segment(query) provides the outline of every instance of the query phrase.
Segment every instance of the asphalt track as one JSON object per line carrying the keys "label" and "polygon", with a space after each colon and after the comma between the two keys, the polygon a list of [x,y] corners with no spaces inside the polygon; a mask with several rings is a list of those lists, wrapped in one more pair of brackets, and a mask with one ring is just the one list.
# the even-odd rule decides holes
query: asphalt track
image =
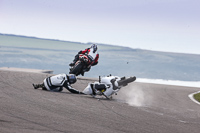
{"label": "asphalt track", "polygon": [[[0,71],[0,132],[4,133],[77,133],[81,132],[88,133],[90,132],[95,133],[146,133],[199,133],[200,129],[200,106],[189,99],[188,95],[199,90],[199,88],[193,88],[177,86],[162,85],[139,83],[135,82],[124,88],[111,100],[105,100],[104,98],[96,99],[91,97],[91,96],[72,94],[65,89],[62,93],[44,91],[40,89],[36,90],[32,88],[32,83],[41,83],[47,74],[7,71]],[[89,79],[79,79],[77,83],[73,87],[79,90],[83,90],[91,80]],[[131,97],[130,93],[134,93],[133,96],[139,99],[127,99],[127,97]],[[125,94],[129,90],[129,95]]]}

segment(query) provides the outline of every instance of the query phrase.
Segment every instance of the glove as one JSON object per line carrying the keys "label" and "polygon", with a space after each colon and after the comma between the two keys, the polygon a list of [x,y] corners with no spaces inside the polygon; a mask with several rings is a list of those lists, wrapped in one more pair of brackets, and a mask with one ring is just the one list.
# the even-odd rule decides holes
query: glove
{"label": "glove", "polygon": [[86,93],[80,92],[78,93],[80,94],[84,94]]}

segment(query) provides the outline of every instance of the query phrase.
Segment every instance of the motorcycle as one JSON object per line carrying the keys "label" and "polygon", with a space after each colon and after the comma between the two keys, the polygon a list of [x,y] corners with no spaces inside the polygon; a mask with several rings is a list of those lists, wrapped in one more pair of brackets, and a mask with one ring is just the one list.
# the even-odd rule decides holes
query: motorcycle
{"label": "motorcycle", "polygon": [[128,77],[130,78],[123,77],[121,78],[117,76],[113,76],[109,75],[110,76],[103,77],[99,77],[99,81],[98,82],[90,83],[88,85],[82,92],[87,95],[92,95],[90,96],[96,97],[97,95],[101,96],[105,96],[107,99],[111,99],[113,94],[117,95],[117,93],[122,87],[126,86],[130,83],[135,81],[136,79],[135,75],[134,77]]}
{"label": "motorcycle", "polygon": [[84,72],[88,71],[91,66],[88,64],[91,64],[91,62],[87,55],[81,54],[79,54],[79,59],[75,64],[75,65],[70,68],[70,72],[68,73],[73,74],[75,74],[77,76],[81,74],[83,77],[84,73]]}

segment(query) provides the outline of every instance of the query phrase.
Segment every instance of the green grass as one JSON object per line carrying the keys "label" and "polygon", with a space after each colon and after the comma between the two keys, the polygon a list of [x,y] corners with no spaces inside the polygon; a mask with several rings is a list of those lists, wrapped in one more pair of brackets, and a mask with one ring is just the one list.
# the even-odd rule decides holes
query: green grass
{"label": "green grass", "polygon": [[196,99],[199,103],[200,101],[200,93],[198,93],[194,95],[195,101]]}

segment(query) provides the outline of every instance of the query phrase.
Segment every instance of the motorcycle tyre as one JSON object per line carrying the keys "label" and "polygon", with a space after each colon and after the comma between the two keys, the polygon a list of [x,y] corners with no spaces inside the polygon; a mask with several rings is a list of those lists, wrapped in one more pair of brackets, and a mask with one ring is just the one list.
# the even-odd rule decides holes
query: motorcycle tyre
{"label": "motorcycle tyre", "polygon": [[70,71],[70,74],[75,74],[77,76],[81,73],[82,69],[82,63],[80,63],[76,64]]}
{"label": "motorcycle tyre", "polygon": [[118,81],[119,86],[124,86],[128,85],[128,83],[134,82],[136,79],[136,77],[132,77],[122,80]]}

